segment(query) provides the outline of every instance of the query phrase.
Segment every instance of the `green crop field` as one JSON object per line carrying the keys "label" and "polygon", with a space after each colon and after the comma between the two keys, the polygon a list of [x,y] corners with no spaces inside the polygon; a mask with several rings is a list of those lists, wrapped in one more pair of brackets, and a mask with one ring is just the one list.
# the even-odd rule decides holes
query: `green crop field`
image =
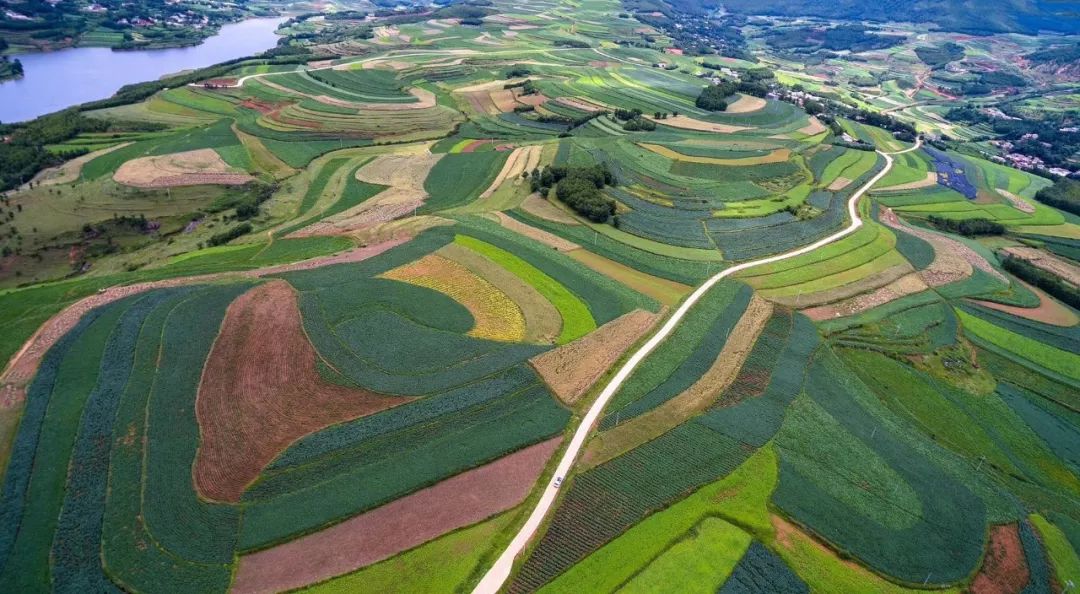
{"label": "green crop field", "polygon": [[[1075,178],[1079,104],[1073,15],[1044,3],[913,6],[732,0],[717,6],[662,0],[493,0],[375,7],[330,2],[237,26],[266,26],[271,50],[122,87],[114,96],[25,122],[4,115],[12,102],[0,99],[0,574],[0,592],[250,593],[255,592],[582,593],[1066,593],[1080,582],[1080,227]],[[205,11],[155,0],[124,16],[118,8],[12,3],[0,29],[6,78],[22,53],[67,45],[101,47],[94,73],[121,58],[158,61],[132,46],[170,44],[192,30]],[[25,80],[0,85],[33,93],[51,56],[80,61],[77,50],[24,58]],[[201,31],[228,34],[242,9],[207,13]]]}

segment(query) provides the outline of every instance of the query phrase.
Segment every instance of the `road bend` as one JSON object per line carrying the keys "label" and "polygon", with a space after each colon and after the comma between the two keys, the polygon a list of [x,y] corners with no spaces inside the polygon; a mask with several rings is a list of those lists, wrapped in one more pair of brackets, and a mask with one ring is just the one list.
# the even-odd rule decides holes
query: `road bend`
{"label": "road bend", "polygon": [[668,337],[693,306],[714,286],[723,279],[741,271],[803,255],[835,242],[853,233],[864,224],[858,213],[858,201],[870,188],[887,175],[893,165],[892,156],[916,150],[922,146],[920,137],[913,146],[904,150],[889,153],[878,151],[886,160],[885,167],[854,193],[848,201],[848,210],[851,222],[846,228],[813,243],[789,252],[735,265],[721,271],[704,282],[681,304],[661,328],[628,359],[608,383],[587,412],[531,514],[514,538],[474,589],[472,594],[496,594],[510,576],[515,560],[536,533],[553,506],[558,490],[556,483],[560,478],[568,476],[589,434],[606,405],[638,365],[662,342]]}

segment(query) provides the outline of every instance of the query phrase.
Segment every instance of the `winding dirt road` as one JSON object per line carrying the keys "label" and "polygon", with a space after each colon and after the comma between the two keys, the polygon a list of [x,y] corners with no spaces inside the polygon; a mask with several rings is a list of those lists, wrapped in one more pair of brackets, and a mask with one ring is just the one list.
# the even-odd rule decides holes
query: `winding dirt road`
{"label": "winding dirt road", "polygon": [[558,492],[557,484],[569,474],[589,434],[606,405],[645,357],[670,335],[693,306],[714,286],[723,279],[743,270],[804,255],[843,238],[859,229],[863,224],[857,209],[858,200],[875,184],[887,175],[893,165],[892,155],[914,151],[921,147],[921,138],[910,148],[892,153],[879,152],[886,160],[885,167],[852,195],[847,205],[851,221],[846,228],[816,242],[789,252],[732,266],[714,275],[690,294],[668,320],[642,347],[631,356],[604,388],[583,419],[532,513],[511,542],[473,590],[473,594],[496,594],[509,578],[515,560],[535,534],[551,509]]}

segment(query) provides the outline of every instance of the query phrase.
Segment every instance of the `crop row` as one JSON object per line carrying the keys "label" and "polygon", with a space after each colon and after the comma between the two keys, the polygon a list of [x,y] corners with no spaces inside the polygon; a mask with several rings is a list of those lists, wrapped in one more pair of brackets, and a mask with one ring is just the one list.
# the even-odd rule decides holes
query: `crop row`
{"label": "crop row", "polygon": [[746,308],[752,295],[752,290],[747,286],[734,283],[725,283],[714,288],[706,295],[700,308],[694,308],[669,339],[665,340],[626,381],[609,406],[600,427],[604,431],[619,422],[627,421],[656,407],[686,390],[712,366],[727,340],[728,336]]}
{"label": "crop row", "polygon": [[[135,590],[203,591],[225,589],[229,579],[238,515],[234,508],[202,502],[194,491],[190,471],[199,439],[193,404],[202,366],[226,306],[246,285],[226,285],[200,290],[194,287],[157,291],[119,301],[89,313],[77,328],[51,350],[31,391],[49,405],[41,427],[56,437],[32,447],[16,449],[4,493],[14,493],[29,480],[28,505],[5,505],[5,528],[18,528],[18,536],[7,550],[1,580],[11,592],[56,588],[73,591],[117,591],[112,581]],[[29,436],[35,429],[32,421],[19,434]],[[30,476],[19,469],[31,464]]]}
{"label": "crop row", "polygon": [[534,591],[652,513],[663,508],[698,487],[730,473],[750,455],[737,441],[719,434],[698,423],[691,421],[629,452],[574,479],[567,495],[555,512],[547,531],[510,586],[511,593]]}
{"label": "crop row", "polygon": [[512,217],[531,226],[539,228],[588,247],[590,251],[648,274],[686,284],[696,284],[706,278],[710,269],[705,262],[696,262],[654,253],[594,232],[584,225],[569,226],[551,222],[533,215],[521,209],[516,209],[506,213]]}
{"label": "crop row", "polygon": [[[883,465],[878,481],[868,487],[868,494],[879,500],[886,515],[865,513],[822,483],[850,479],[866,469],[866,459],[838,460],[835,456],[827,457],[821,445],[788,443],[803,460],[815,462],[810,466],[793,464],[798,458],[782,449],[781,482],[772,500],[787,514],[874,569],[902,581],[912,583],[955,583],[967,578],[982,556],[987,506],[961,482],[924,457],[909,442],[911,436],[901,437],[879,419],[881,413],[869,407],[878,400],[870,395],[870,390],[829,351],[822,351],[810,367],[806,380],[806,394],[847,432],[871,449]],[[832,469],[833,479],[819,475],[826,468]],[[874,370],[860,370],[872,376]]]}

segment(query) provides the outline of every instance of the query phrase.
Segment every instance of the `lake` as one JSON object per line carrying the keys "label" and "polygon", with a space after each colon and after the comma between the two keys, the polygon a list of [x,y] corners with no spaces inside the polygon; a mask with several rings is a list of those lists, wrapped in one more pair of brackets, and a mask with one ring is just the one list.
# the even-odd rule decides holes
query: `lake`
{"label": "lake", "polygon": [[73,48],[49,52],[15,55],[24,65],[25,75],[22,79],[0,83],[0,122],[8,123],[22,121],[86,102],[110,97],[124,85],[152,80],[184,70],[208,66],[228,60],[255,54],[275,46],[279,38],[274,32],[286,17],[251,19],[222,26],[220,32],[197,46],[156,50],[114,51],[108,48]]}

